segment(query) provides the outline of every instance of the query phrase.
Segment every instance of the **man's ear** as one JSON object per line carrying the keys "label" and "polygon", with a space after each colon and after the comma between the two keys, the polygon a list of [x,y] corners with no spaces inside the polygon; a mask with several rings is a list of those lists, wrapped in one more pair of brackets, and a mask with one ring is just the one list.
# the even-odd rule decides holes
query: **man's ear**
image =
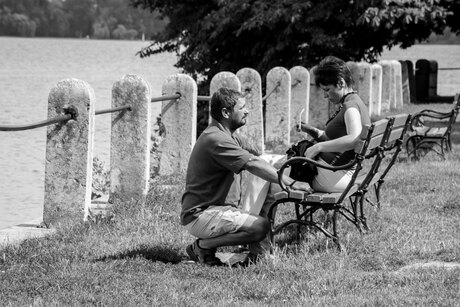
{"label": "man's ear", "polygon": [[222,111],[222,117],[228,119],[230,116],[230,114],[227,108],[222,108],[221,113]]}

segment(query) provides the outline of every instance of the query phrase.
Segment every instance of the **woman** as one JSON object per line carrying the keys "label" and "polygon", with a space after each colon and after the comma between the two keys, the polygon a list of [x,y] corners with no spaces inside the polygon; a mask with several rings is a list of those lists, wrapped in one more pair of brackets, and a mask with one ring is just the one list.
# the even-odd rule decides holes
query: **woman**
{"label": "woman", "polygon": [[[298,128],[314,137],[318,142],[306,150],[305,156],[312,159],[317,158],[319,162],[335,166],[346,164],[354,158],[354,146],[361,132],[363,125],[370,124],[370,119],[368,110],[361,99],[353,89],[353,80],[351,72],[344,61],[338,58],[332,56],[328,56],[321,61],[314,71],[316,85],[320,87],[324,92],[324,97],[331,103],[335,104],[338,108],[334,115],[327,121],[325,130],[323,131],[303,123]],[[318,173],[313,180],[312,185],[313,190],[320,192],[338,192],[344,190],[348,184],[355,169],[333,171],[318,167]]]}

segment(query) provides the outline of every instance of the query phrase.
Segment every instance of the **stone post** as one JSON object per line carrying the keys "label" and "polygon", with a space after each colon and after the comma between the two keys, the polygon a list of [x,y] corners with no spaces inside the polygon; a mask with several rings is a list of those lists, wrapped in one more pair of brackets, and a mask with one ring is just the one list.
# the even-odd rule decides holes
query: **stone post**
{"label": "stone post", "polygon": [[415,79],[416,91],[415,93],[417,102],[425,102],[429,94],[430,82],[429,78],[430,70],[430,61],[424,59],[420,59],[416,61]]}
{"label": "stone post", "polygon": [[112,113],[111,129],[110,180],[111,178],[109,203],[116,203],[119,201],[144,201],[148,191],[148,186],[150,174],[151,118],[151,93],[149,84],[143,79],[135,75],[125,75],[112,86],[112,108],[129,105],[131,106],[131,110],[126,110]]}
{"label": "stone post", "polygon": [[410,80],[408,66],[408,61],[402,60],[399,61],[399,62],[401,66],[401,80],[402,94],[402,98],[403,104],[410,104],[411,100],[410,86],[409,84]]}
{"label": "stone post", "polygon": [[241,85],[241,90],[245,96],[247,108],[249,112],[246,123],[247,124],[238,129],[238,133],[242,134],[247,140],[251,144],[261,152],[259,153],[263,153],[265,149],[264,140],[264,134],[263,125],[264,121],[263,116],[262,89],[262,84],[260,74],[255,70],[251,68],[243,68],[238,71],[236,75],[240,81]]}
{"label": "stone post", "polygon": [[289,72],[286,68],[280,67],[275,67],[270,70],[267,75],[266,100],[266,105],[265,128],[266,133],[265,140],[265,148],[273,154],[284,154],[286,150],[290,145],[290,134],[291,126],[290,117],[291,77]]}
{"label": "stone post", "polygon": [[349,61],[346,63],[351,72],[352,76],[354,82],[353,89],[357,91],[359,95],[360,90],[359,85],[360,87],[360,70],[357,62]]}
{"label": "stone post", "polygon": [[415,93],[416,92],[415,87],[415,78],[414,65],[412,61],[410,60],[406,60],[407,66],[409,83],[410,101],[411,103],[415,103],[416,102],[416,98]]}
{"label": "stone post", "polygon": [[290,131],[291,143],[294,143],[304,138],[304,133],[296,131],[296,125],[299,120],[306,122],[308,122],[309,114],[309,107],[310,85],[310,74],[307,69],[301,66],[296,66],[292,68],[291,67],[290,71],[292,85],[291,86],[291,107],[290,105],[291,115],[290,117],[291,121],[291,129]]}
{"label": "stone post", "polygon": [[403,105],[403,99],[402,78],[402,69],[401,64],[400,62],[396,60],[392,60],[393,71],[394,81],[394,103],[393,105],[395,109],[402,109]]}
{"label": "stone post", "polygon": [[431,59],[429,69],[430,67],[429,74],[429,85],[428,96],[430,97],[434,97],[438,96],[437,91],[438,68],[438,64],[437,61]]}
{"label": "stone post", "polygon": [[393,89],[392,82],[394,81],[391,62],[390,60],[383,60],[379,62],[382,68],[382,94],[381,107],[381,111],[389,111],[391,107],[392,99],[392,93]]}
{"label": "stone post", "polygon": [[316,66],[310,69],[310,101],[309,119],[308,123],[320,129],[324,129],[327,121],[329,117],[329,104],[328,100],[324,98],[324,94],[320,87],[315,85],[315,78],[314,71]]}
{"label": "stone post", "polygon": [[372,78],[371,65],[366,62],[359,62],[357,64],[359,75],[358,80],[354,80],[358,85],[358,93],[360,97],[363,101],[366,106],[368,107],[369,115],[371,115],[373,111],[372,108],[373,106],[371,102],[372,98],[372,90],[373,92],[372,83]]}
{"label": "stone post", "polygon": [[86,82],[75,79],[67,79],[59,82],[50,92],[48,100],[48,118],[51,119],[69,112],[74,114],[71,120],[47,126],[47,136],[45,170],[45,188],[43,222],[48,226],[57,224],[66,220],[73,220],[84,219],[87,215],[91,201],[92,181],[92,168],[94,129],[95,97],[93,89]]}
{"label": "stone post", "polygon": [[382,67],[380,64],[374,63],[371,65],[372,77],[372,88],[371,115],[379,116],[381,115],[382,103]]}
{"label": "stone post", "polygon": [[194,80],[190,76],[183,74],[176,74],[167,78],[162,88],[162,95],[167,96],[179,93],[181,96],[178,100],[162,101],[162,121],[166,130],[166,135],[160,145],[159,150],[161,154],[159,170],[159,175],[163,176],[175,174],[185,174],[191,152],[196,140],[197,116],[197,86]]}

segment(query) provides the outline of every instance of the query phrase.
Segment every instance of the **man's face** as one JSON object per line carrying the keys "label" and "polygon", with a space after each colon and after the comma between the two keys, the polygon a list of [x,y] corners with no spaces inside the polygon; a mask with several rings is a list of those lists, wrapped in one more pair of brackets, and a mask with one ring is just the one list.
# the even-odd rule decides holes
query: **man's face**
{"label": "man's face", "polygon": [[236,105],[233,108],[231,114],[231,126],[232,130],[235,130],[242,126],[246,124],[246,118],[249,112],[248,111],[246,107],[246,103],[244,98],[239,98]]}

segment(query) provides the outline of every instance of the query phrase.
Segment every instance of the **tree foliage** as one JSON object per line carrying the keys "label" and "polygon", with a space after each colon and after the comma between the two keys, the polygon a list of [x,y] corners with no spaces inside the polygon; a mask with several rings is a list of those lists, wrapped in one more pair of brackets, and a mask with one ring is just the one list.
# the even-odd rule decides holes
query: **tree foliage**
{"label": "tree foliage", "polygon": [[458,0],[350,0],[346,1],[328,0],[213,0],[206,1],[194,0],[130,0],[134,6],[159,11],[161,16],[170,20],[165,30],[155,37],[153,43],[139,52],[141,57],[162,52],[176,52],[179,56],[177,66],[196,78],[203,77],[205,82],[220,71],[236,71],[243,67],[251,67],[263,74],[275,66],[291,67],[297,65],[310,67],[327,55],[335,55],[347,60],[357,61],[361,60],[376,61],[384,48],[399,45],[404,48],[425,40],[433,33],[442,33],[448,25],[459,35],[460,12]]}
{"label": "tree foliage", "polygon": [[163,29],[164,23],[157,17],[158,13],[133,8],[128,0],[0,0],[0,35],[35,37],[85,37],[121,39],[140,39],[143,33],[148,40],[156,33]]}

